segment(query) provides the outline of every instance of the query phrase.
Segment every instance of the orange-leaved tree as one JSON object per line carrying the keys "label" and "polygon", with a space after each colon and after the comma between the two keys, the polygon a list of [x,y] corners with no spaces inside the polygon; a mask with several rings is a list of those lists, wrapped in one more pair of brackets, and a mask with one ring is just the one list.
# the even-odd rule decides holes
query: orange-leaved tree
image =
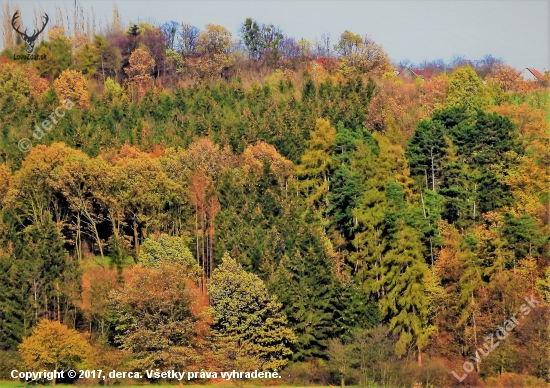
{"label": "orange-leaved tree", "polygon": [[155,268],[138,265],[126,272],[126,282],[122,290],[112,290],[109,296],[110,307],[114,322],[115,341],[131,358],[130,366],[136,370],[158,368],[162,370],[205,367],[205,361],[210,357],[205,357],[205,338],[208,334],[210,320],[205,309],[207,301],[194,284],[194,279],[187,278],[188,268],[176,262],[162,262]]}
{"label": "orange-leaved tree", "polygon": [[151,76],[155,66],[155,61],[147,51],[141,48],[137,48],[130,56],[129,61],[130,66],[124,70],[128,76],[128,81],[136,85],[138,89],[138,93],[141,98],[144,95],[147,89],[153,85],[153,80]]}
{"label": "orange-leaved tree", "polygon": [[73,70],[64,70],[60,75],[53,83],[54,88],[57,94],[60,104],[66,104],[68,100],[84,108],[90,108],[87,81],[81,72]]}

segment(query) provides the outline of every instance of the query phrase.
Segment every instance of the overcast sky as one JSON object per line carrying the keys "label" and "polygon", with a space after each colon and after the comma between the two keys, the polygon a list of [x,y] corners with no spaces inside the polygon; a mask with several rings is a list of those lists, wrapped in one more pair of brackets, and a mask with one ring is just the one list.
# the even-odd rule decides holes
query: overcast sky
{"label": "overcast sky", "polygon": [[[287,35],[312,41],[328,32],[334,43],[343,31],[348,30],[361,35],[367,34],[382,45],[394,62],[407,59],[415,63],[440,58],[447,62],[455,55],[462,55],[469,59],[479,59],[488,53],[503,59],[509,64],[519,69],[531,67],[541,70],[549,70],[549,31],[550,9],[548,0],[434,0],[428,1],[406,0],[356,0],[352,1],[320,0],[286,0],[272,1],[266,0],[216,1],[194,0],[158,0],[154,1],[118,0],[117,4],[124,24],[133,21],[151,21],[161,24],[167,21],[187,22],[202,29],[208,23],[220,24],[229,29],[236,37],[240,25],[249,16],[262,23],[273,24],[282,28]],[[26,14],[32,14],[33,7],[40,7],[52,17],[56,5],[72,10],[74,1],[12,1],[11,5],[19,5],[25,25],[32,25],[24,20]],[[93,8],[97,18],[112,20],[113,0],[81,1],[86,11]]]}

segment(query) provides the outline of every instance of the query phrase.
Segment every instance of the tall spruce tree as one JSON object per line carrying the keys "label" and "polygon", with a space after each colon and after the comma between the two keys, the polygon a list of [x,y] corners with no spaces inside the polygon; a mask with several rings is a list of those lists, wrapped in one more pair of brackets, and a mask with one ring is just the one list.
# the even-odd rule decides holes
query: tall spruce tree
{"label": "tall spruce tree", "polygon": [[79,287],[79,272],[77,264],[69,259],[59,232],[49,216],[46,215],[44,224],[22,227],[12,218],[10,213],[4,212],[4,227],[0,241],[3,252],[0,257],[2,291],[0,295],[0,348],[14,348],[29,331],[34,324],[43,318],[61,321],[74,318],[74,302],[71,297],[72,291],[71,287]]}
{"label": "tall spruce tree", "polygon": [[337,292],[338,282],[334,273],[334,265],[330,261],[318,237],[314,230],[315,226],[309,224],[313,219],[312,214],[308,213],[296,239],[296,244],[292,254],[283,258],[271,281],[270,288],[278,297],[283,304],[283,310],[287,317],[289,324],[293,329],[297,337],[297,342],[294,347],[293,360],[299,361],[314,358],[324,357],[324,351],[327,347],[329,339],[339,334],[343,330],[336,327],[335,314],[338,296]]}

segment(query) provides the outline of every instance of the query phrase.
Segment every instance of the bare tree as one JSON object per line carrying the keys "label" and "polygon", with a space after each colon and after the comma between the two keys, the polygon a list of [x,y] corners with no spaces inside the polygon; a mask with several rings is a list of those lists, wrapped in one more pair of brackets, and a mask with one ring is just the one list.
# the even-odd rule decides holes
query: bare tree
{"label": "bare tree", "polygon": [[179,29],[179,24],[174,21],[164,23],[161,27],[163,33],[166,44],[166,50],[177,50],[178,40],[175,39],[178,35]]}
{"label": "bare tree", "polygon": [[410,60],[406,59],[405,60],[401,60],[397,65],[398,67],[403,69],[407,68],[411,68],[415,66],[414,65]]}
{"label": "bare tree", "polygon": [[324,52],[323,56],[329,58],[332,56],[331,43],[331,37],[329,33],[327,33],[321,35],[321,40],[323,47]]}
{"label": "bare tree", "polygon": [[[2,18],[3,23],[2,30],[3,38],[2,36],[3,41],[3,45],[4,49],[8,49],[13,50],[15,44],[14,31],[12,27],[11,20],[12,15],[11,12],[13,10],[10,5],[9,1],[7,1],[4,6]],[[19,10],[15,7],[16,12]]]}
{"label": "bare tree", "polygon": [[187,55],[194,53],[196,50],[199,34],[200,36],[200,31],[198,28],[187,23],[182,23],[180,27],[179,44],[180,49],[182,54]]}
{"label": "bare tree", "polygon": [[483,77],[488,74],[494,72],[503,66],[505,62],[502,58],[496,58],[490,54],[486,54],[482,59],[475,61],[476,69]]}

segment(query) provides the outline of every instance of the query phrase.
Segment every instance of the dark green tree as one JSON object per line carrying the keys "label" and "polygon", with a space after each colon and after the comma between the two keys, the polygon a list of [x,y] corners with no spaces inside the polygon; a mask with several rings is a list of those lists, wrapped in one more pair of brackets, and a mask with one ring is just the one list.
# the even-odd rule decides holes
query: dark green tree
{"label": "dark green tree", "polygon": [[360,197],[365,187],[361,182],[359,173],[352,171],[346,164],[342,164],[334,173],[332,194],[329,197],[330,204],[327,210],[328,214],[334,217],[335,223],[347,239],[351,241],[353,239],[355,224],[355,218],[353,213],[357,206]]}
{"label": "dark green tree", "polygon": [[436,191],[441,174],[443,158],[445,155],[445,150],[447,145],[444,138],[444,132],[443,127],[440,123],[432,121],[424,120],[419,125],[409,143],[406,153],[407,158],[408,158],[412,176],[416,178],[417,185],[420,187],[425,187],[433,191]]}
{"label": "dark green tree", "polygon": [[13,348],[24,336],[28,334],[30,329],[39,319],[44,318],[63,321],[74,319],[74,297],[79,294],[78,290],[80,286],[78,265],[69,258],[60,234],[56,226],[48,215],[42,225],[31,225],[23,227],[8,213],[4,213],[4,219],[9,230],[0,236],[1,249],[7,253],[0,255],[0,265],[3,270],[1,274],[3,291],[0,295],[1,316],[0,327],[1,348]]}
{"label": "dark green tree", "polygon": [[329,339],[339,335],[346,328],[338,327],[336,320],[336,309],[338,305],[338,281],[334,274],[333,267],[312,227],[304,225],[297,236],[296,247],[290,256],[283,258],[270,284],[271,291],[277,295],[279,300],[283,305],[283,310],[288,319],[289,327],[293,328],[297,338],[294,351],[293,360],[298,361],[314,358],[325,357],[324,351],[327,347]]}

